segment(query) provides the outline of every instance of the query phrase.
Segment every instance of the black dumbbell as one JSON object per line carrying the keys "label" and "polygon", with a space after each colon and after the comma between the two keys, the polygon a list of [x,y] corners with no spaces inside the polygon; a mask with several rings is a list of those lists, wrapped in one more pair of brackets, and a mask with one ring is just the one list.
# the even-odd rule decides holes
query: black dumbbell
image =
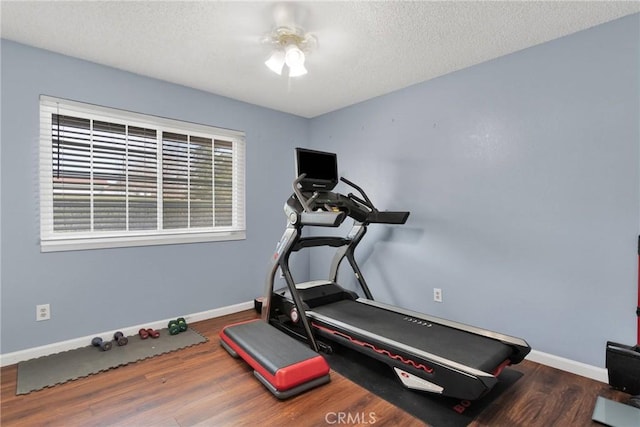
{"label": "black dumbbell", "polygon": [[103,341],[101,337],[94,337],[91,342],[93,346],[99,347],[102,351],[107,351],[111,349],[112,345],[111,341]]}
{"label": "black dumbbell", "polygon": [[128,344],[128,338],[125,336],[124,336],[122,332],[119,331],[114,334],[114,339],[118,345],[119,346],[123,346]]}

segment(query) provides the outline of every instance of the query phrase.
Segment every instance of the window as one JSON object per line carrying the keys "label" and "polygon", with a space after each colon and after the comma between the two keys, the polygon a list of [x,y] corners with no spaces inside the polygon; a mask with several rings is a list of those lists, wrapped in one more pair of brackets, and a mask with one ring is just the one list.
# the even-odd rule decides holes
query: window
{"label": "window", "polygon": [[245,155],[244,133],[42,96],[40,102],[40,189],[41,251],[50,251],[243,239],[245,235],[244,161]]}

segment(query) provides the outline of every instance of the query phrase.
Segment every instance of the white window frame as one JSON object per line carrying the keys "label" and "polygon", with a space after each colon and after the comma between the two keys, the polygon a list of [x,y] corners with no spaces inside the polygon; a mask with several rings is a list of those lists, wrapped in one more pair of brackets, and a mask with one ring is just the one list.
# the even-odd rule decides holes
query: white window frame
{"label": "white window frame", "polygon": [[[245,157],[246,145],[244,132],[143,114],[41,95],[40,100],[39,188],[40,196],[40,247],[43,252],[174,244],[237,240],[246,239],[245,196]],[[158,157],[158,199],[157,216],[162,217],[162,132],[169,132],[232,142],[233,158],[233,178],[232,226],[224,227],[174,229],[166,230],[141,230],[69,232],[56,232],[53,228],[53,172],[52,157],[53,153],[52,126],[51,114],[56,114],[129,125],[156,130]]]}

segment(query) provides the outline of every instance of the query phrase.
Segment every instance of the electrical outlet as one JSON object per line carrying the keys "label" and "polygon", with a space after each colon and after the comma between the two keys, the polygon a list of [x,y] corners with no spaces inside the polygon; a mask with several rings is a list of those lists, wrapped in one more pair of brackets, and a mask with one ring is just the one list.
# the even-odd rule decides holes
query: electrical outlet
{"label": "electrical outlet", "polygon": [[47,320],[51,319],[50,304],[44,304],[42,305],[37,305],[36,308],[36,321],[40,321]]}
{"label": "electrical outlet", "polygon": [[435,302],[443,302],[443,300],[442,289],[438,288],[434,288],[433,291],[433,298]]}

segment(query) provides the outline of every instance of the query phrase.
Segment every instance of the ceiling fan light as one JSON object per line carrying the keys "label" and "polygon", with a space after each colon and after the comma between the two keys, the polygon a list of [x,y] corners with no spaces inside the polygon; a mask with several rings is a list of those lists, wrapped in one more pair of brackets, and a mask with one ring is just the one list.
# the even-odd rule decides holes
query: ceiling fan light
{"label": "ceiling fan light", "polygon": [[305,64],[301,63],[289,68],[289,77],[296,77],[301,76],[307,74],[307,70],[304,65]]}
{"label": "ceiling fan light", "polygon": [[311,47],[315,46],[316,38],[309,34],[304,34],[302,29],[295,27],[287,27],[283,26],[277,28],[263,40],[271,43],[274,49],[269,59],[265,61],[265,65],[274,72],[279,75],[283,75],[284,65],[286,65],[287,70],[286,74],[290,77],[296,77],[308,74],[305,66],[306,54]]}
{"label": "ceiling fan light", "polygon": [[285,49],[285,62],[289,68],[293,69],[302,66],[304,69],[305,55],[301,49],[295,44],[288,44]]}
{"label": "ceiling fan light", "polygon": [[279,50],[275,50],[272,54],[269,59],[265,61],[265,65],[271,70],[277,74],[281,76],[285,61],[285,53]]}

